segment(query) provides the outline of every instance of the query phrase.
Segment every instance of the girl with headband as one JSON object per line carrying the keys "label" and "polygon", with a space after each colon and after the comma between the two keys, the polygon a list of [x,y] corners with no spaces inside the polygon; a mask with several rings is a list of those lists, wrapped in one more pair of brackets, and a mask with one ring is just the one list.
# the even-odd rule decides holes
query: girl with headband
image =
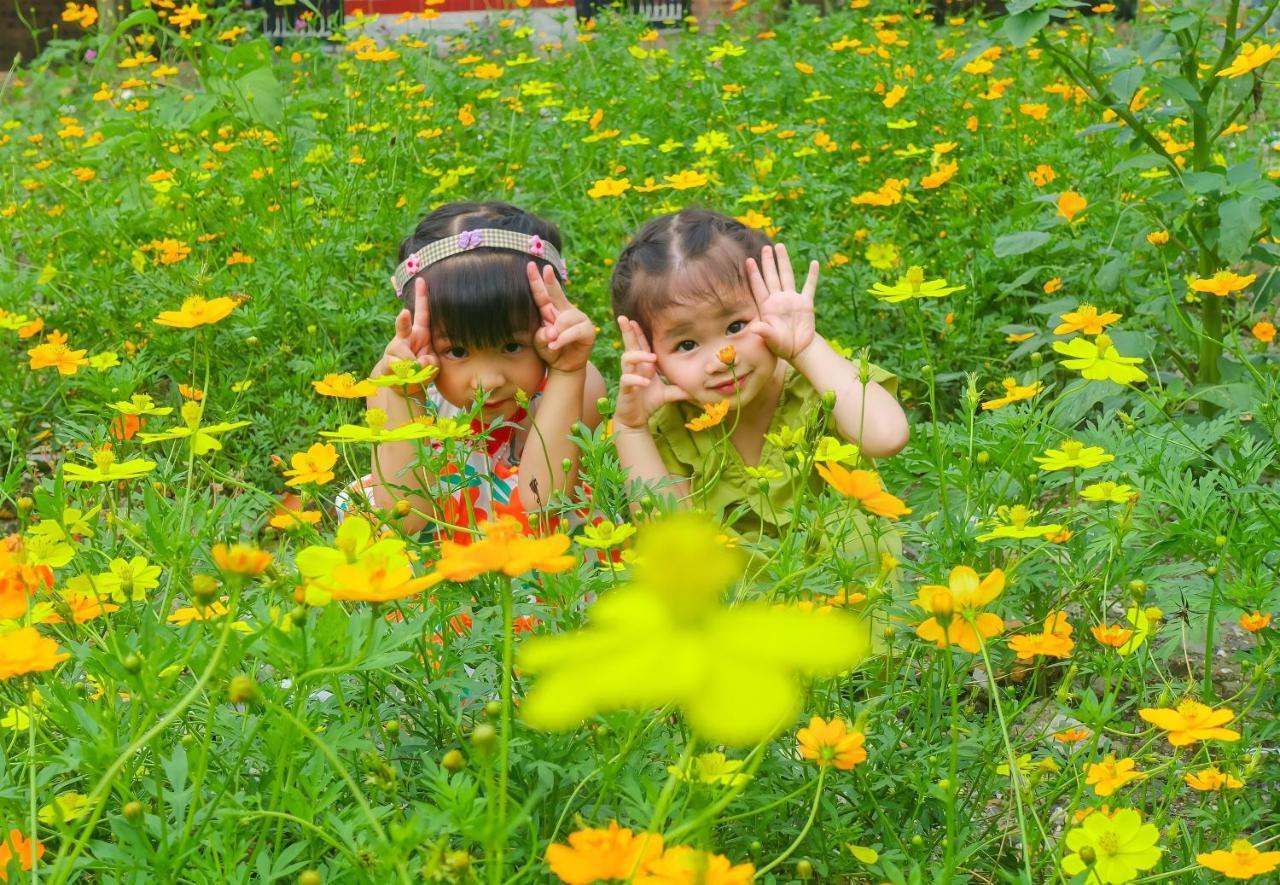
{"label": "girl with headband", "polygon": [[420,462],[418,442],[384,442],[374,449],[372,474],[363,481],[366,494],[377,508],[390,509],[405,501],[404,531],[414,533],[431,524],[470,525],[506,512],[518,515],[547,507],[556,492],[568,492],[575,485],[579,452],[570,435],[579,420],[594,430],[601,420],[595,402],[606,393],[602,376],[589,360],[596,332],[589,318],[569,302],[562,287],[566,279],[559,231],[552,223],[504,202],[449,203],[428,214],[401,245],[392,285],[404,308],[396,318],[395,334],[370,376],[378,378],[406,359],[437,370],[424,396],[401,387],[384,387],[368,398],[368,406],[386,412],[386,430],[398,428],[425,415],[452,417],[469,413],[478,404],[475,445],[465,464],[435,476]]}

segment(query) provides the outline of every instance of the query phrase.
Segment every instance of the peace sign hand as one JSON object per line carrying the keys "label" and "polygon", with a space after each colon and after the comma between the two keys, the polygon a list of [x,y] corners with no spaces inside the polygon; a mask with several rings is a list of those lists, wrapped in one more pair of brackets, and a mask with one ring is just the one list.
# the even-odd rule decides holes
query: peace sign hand
{"label": "peace sign hand", "polygon": [[625,351],[621,358],[621,378],[614,418],[616,430],[647,429],[649,418],[663,405],[673,402],[688,400],[689,396],[683,389],[669,384],[657,377],[657,359],[638,323],[622,315],[617,319]]}
{"label": "peace sign hand", "polygon": [[554,270],[546,265],[540,274],[536,262],[530,261],[527,265],[527,273],[534,300],[543,322],[534,335],[534,350],[551,371],[563,373],[579,372],[587,366],[595,340],[595,328],[586,314],[572,305],[565,295]]}
{"label": "peace sign hand", "polygon": [[427,283],[420,277],[415,280],[415,305],[412,313],[406,308],[396,317],[394,337],[385,348],[384,353],[371,374],[375,378],[388,373],[391,364],[406,360],[412,360],[423,366],[432,366],[439,370],[439,359],[432,347],[430,327]]}
{"label": "peace sign hand", "polygon": [[765,246],[762,251],[760,265],[752,258],[746,259],[748,278],[760,312],[760,319],[749,323],[748,330],[759,335],[778,358],[792,361],[814,340],[815,334],[814,300],[819,270],[818,262],[811,261],[803,289],[797,291],[791,263],[785,247],[780,244],[775,247]]}

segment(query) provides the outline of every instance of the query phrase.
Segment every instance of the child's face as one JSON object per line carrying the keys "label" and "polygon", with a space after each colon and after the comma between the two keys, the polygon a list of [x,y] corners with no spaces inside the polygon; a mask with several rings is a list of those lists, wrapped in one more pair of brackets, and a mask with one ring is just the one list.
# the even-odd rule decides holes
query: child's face
{"label": "child's face", "polygon": [[468,408],[474,401],[478,390],[487,394],[482,414],[487,421],[510,418],[520,407],[515,399],[517,391],[523,391],[531,397],[543,383],[546,366],[533,348],[532,333],[519,331],[511,340],[498,347],[482,348],[468,348],[453,344],[444,334],[433,337],[433,348],[439,359],[440,370],[434,381],[436,388],[445,400],[461,408]]}
{"label": "child's face", "polygon": [[[652,344],[659,372],[671,383],[685,391],[694,403],[702,405],[731,399],[738,408],[748,405],[769,383],[777,366],[777,359],[759,335],[746,331],[747,325],[760,317],[758,308],[750,293],[745,290],[721,301],[702,301],[669,307],[652,320]],[[727,345],[734,348],[735,358],[732,370],[720,360],[719,354]]]}

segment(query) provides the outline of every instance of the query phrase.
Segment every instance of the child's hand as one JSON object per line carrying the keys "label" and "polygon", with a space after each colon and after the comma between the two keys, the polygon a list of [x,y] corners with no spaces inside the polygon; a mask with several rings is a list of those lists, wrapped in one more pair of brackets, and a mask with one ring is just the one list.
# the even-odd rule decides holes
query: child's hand
{"label": "child's hand", "polygon": [[638,323],[620,315],[618,321],[624,347],[621,363],[620,387],[614,417],[616,430],[647,428],[649,418],[664,404],[690,399],[683,389],[669,384],[657,377],[656,364],[657,359]]}
{"label": "child's hand", "polygon": [[814,299],[819,271],[818,261],[811,262],[803,289],[797,292],[791,264],[784,245],[763,248],[759,266],[752,257],[747,259],[747,271],[751,287],[760,311],[760,319],[749,324],[748,330],[761,336],[771,350],[778,358],[791,361],[813,341],[815,334]]}
{"label": "child's hand", "polygon": [[387,373],[391,364],[406,360],[413,360],[423,366],[439,367],[439,359],[432,349],[429,319],[428,294],[426,281],[420,277],[415,280],[415,306],[412,315],[408,309],[403,309],[396,318],[395,335],[385,349],[384,353],[371,374],[375,378]]}
{"label": "child's hand", "polygon": [[537,263],[530,261],[527,265],[527,273],[535,303],[539,310],[543,323],[534,335],[534,345],[537,353],[550,370],[565,373],[582,371],[588,363],[595,339],[595,329],[589,318],[568,301],[552,268],[547,265],[539,275]]}

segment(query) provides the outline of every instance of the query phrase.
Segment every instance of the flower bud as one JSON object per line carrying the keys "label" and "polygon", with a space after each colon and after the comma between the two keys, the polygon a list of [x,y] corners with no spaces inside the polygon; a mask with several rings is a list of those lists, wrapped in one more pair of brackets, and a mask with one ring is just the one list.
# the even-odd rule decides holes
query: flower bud
{"label": "flower bud", "polygon": [[1081,847],[1078,853],[1081,861],[1088,866],[1092,866],[1096,861],[1096,854],[1095,850],[1092,846],[1086,845]]}
{"label": "flower bud", "polygon": [[951,621],[954,615],[954,600],[951,592],[947,589],[934,590],[930,598],[930,609],[940,625],[947,626]]}
{"label": "flower bud", "polygon": [[1041,364],[1043,360],[1043,355],[1037,351],[1030,354],[1030,361],[1032,365],[1037,366]]}
{"label": "flower bud", "polygon": [[1215,539],[1215,545],[1220,549],[1226,546],[1228,542],[1227,536],[1219,535]]}
{"label": "flower bud", "polygon": [[975,457],[976,463],[981,466],[987,465],[990,461],[990,454],[985,451],[979,451]]}
{"label": "flower bud", "polygon": [[16,504],[18,512],[23,515],[30,513],[35,508],[35,502],[30,496],[22,496],[17,499]]}
{"label": "flower bud", "polygon": [[497,733],[495,728],[490,723],[480,723],[473,730],[471,734],[471,740],[473,747],[479,751],[486,752],[490,750],[495,746],[497,739]]}
{"label": "flower bud", "polygon": [[402,499],[395,502],[392,509],[393,516],[397,518],[402,518],[408,515],[412,508],[408,501]]}
{"label": "flower bud", "polygon": [[122,663],[123,668],[129,673],[134,674],[138,673],[141,669],[142,665],[142,656],[136,653],[129,653],[123,658]]}
{"label": "flower bud", "polygon": [[808,859],[801,859],[795,863],[795,873],[798,878],[804,880],[812,878],[813,874],[813,865]]}
{"label": "flower bud", "polygon": [[298,885],[322,885],[323,879],[320,873],[316,870],[312,869],[308,869],[299,874]]}
{"label": "flower bud", "polygon": [[443,755],[440,764],[447,771],[454,773],[463,769],[466,763],[465,758],[459,749],[454,748],[450,750]]}
{"label": "flower bud", "polygon": [[491,719],[498,718],[501,714],[503,707],[501,702],[497,700],[491,700],[485,704],[484,712],[486,716]]}
{"label": "flower bud", "polygon": [[394,738],[399,735],[401,728],[399,720],[395,719],[391,719],[383,724],[383,732],[390,738]]}
{"label": "flower bud", "polygon": [[210,574],[198,574],[192,577],[192,593],[193,599],[199,606],[207,606],[214,601],[218,592],[218,583]]}
{"label": "flower bud", "polygon": [[613,402],[608,397],[599,397],[596,402],[596,407],[598,412],[602,418],[606,419],[612,416],[614,412]]}
{"label": "flower bud", "polygon": [[1209,577],[1216,577],[1219,571],[1216,566],[1210,566],[1205,569],[1205,574]]}
{"label": "flower bud", "polygon": [[244,344],[248,347],[252,348],[256,348],[259,344],[259,339],[255,336],[250,335],[244,339]]}
{"label": "flower bud", "polygon": [[1145,597],[1147,589],[1147,583],[1140,579],[1133,579],[1128,584],[1128,590],[1131,597],[1135,602],[1141,602]]}
{"label": "flower bud", "polygon": [[122,808],[122,812],[125,818],[130,821],[136,821],[144,814],[144,807],[141,802],[134,800],[125,803]]}
{"label": "flower bud", "polygon": [[257,682],[251,677],[245,674],[238,674],[229,681],[227,694],[229,701],[233,704],[252,704],[258,699],[259,695]]}

